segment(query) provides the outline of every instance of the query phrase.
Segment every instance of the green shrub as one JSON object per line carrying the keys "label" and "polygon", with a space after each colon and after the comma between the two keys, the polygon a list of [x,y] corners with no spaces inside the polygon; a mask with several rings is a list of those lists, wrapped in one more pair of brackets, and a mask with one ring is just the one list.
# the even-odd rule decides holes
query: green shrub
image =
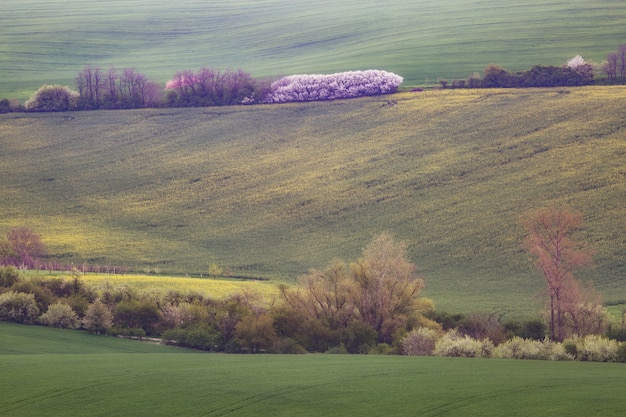
{"label": "green shrub", "polygon": [[563,344],[553,342],[548,339],[541,341],[530,339],[523,339],[519,337],[516,337],[495,347],[492,353],[493,358],[514,359],[558,360],[566,360],[574,358],[567,353]]}
{"label": "green shrub", "polygon": [[274,344],[272,348],[272,353],[287,354],[302,354],[307,353],[303,346],[298,343],[298,342],[291,338],[279,338]]}
{"label": "green shrub", "polygon": [[494,348],[493,344],[489,339],[477,340],[467,336],[461,336],[456,330],[452,330],[445,333],[436,343],[433,355],[437,356],[458,357],[476,357],[487,358],[491,356],[491,353]]}
{"label": "green shrub", "polygon": [[130,339],[140,339],[146,336],[145,330],[141,328],[134,328],[116,327],[112,327],[106,330],[106,334],[112,336],[117,336]]}
{"label": "green shrub", "polygon": [[626,363],[626,342],[624,342],[620,344],[616,354],[616,360],[617,362]]}
{"label": "green shrub", "polygon": [[613,362],[617,360],[619,342],[597,335],[587,335],[587,336],[569,339],[563,343],[567,345],[575,344],[575,358],[582,361],[605,362]]}
{"label": "green shrub", "polygon": [[20,323],[25,324],[32,324],[41,312],[38,307],[33,294],[13,291],[10,291],[6,293],[0,294],[0,320]]}
{"label": "green shrub", "polygon": [[401,346],[402,354],[416,356],[428,356],[432,355],[437,341],[439,337],[436,331],[432,329],[422,327],[420,328],[414,329],[405,336],[401,341]]}
{"label": "green shrub", "polygon": [[218,351],[221,337],[216,331],[207,328],[197,327],[195,328],[184,328],[170,329],[163,332],[162,339],[166,344],[195,349],[209,351]]}
{"label": "green shrub", "polygon": [[10,287],[14,284],[19,280],[19,271],[15,267],[11,266],[0,266],[0,287]]}
{"label": "green shrub", "polygon": [[80,326],[80,322],[76,313],[68,304],[57,303],[49,306],[47,311],[40,316],[39,320],[42,324],[53,327],[75,329]]}
{"label": "green shrub", "polygon": [[83,326],[88,330],[97,334],[103,333],[113,325],[113,315],[109,309],[100,299],[96,299],[87,309],[85,313],[85,317],[83,319]]}

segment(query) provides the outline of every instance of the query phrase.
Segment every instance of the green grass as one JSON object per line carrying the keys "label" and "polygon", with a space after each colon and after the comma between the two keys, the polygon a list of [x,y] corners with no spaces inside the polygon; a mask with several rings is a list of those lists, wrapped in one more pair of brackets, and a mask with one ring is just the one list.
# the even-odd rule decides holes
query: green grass
{"label": "green grass", "polygon": [[626,405],[623,389],[626,379],[623,364],[386,356],[333,355],[230,355],[193,353],[183,350],[154,346],[154,352],[141,352],[143,343],[113,339],[120,345],[108,350],[93,350],[104,338],[66,331],[0,323],[0,336],[11,344],[16,332],[22,336],[9,351],[0,346],[0,414],[20,417],[75,415],[88,416],[165,416],[174,415],[197,416],[400,416],[408,415],[431,416],[621,416]]}
{"label": "green grass", "polygon": [[435,84],[438,78],[464,78],[492,63],[497,63],[512,71],[527,69],[536,64],[560,65],[576,54],[600,63],[624,41],[623,22],[626,18],[626,3],[613,0],[558,0],[547,2],[540,0],[490,0],[478,2],[469,0],[395,0],[291,1],[273,0],[255,1],[241,0],[200,2],[196,1],[135,0],[131,4],[118,0],[85,1],[81,0],[4,0],[0,7],[0,97],[25,99],[43,83],[73,84],[74,77],[86,65],[125,67],[134,67],[162,84],[177,71],[208,66],[220,68],[243,68],[258,77],[374,68],[392,71],[404,76],[406,86]]}
{"label": "green grass", "polygon": [[425,293],[442,309],[458,311],[499,310],[516,316],[534,314],[539,307],[537,295],[543,284],[522,247],[524,231],[518,220],[526,210],[563,203],[583,212],[586,225],[576,237],[594,248],[597,267],[579,275],[593,280],[609,302],[626,300],[624,280],[626,249],[626,177],[623,109],[626,103],[624,87],[592,87],[578,89],[438,91],[322,103],[223,108],[85,112],[57,114],[12,114],[0,116],[0,214],[0,231],[26,224],[42,234],[52,258],[77,264],[124,265],[139,269],[158,267],[164,273],[206,273],[213,262],[238,274],[292,280],[312,267],[323,267],[336,257],[352,262],[372,237],[386,230],[409,244],[409,258],[418,265],[427,283]]}

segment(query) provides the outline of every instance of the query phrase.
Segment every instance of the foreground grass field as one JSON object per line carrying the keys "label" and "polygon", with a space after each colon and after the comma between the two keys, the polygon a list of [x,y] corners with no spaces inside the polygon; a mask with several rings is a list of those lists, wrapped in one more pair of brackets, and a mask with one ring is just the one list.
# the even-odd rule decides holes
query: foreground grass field
{"label": "foreground grass field", "polygon": [[292,281],[311,267],[322,267],[336,257],[352,262],[372,237],[386,230],[409,244],[409,255],[425,276],[427,295],[441,308],[454,311],[497,310],[520,314],[537,312],[536,295],[543,285],[521,245],[525,233],[518,222],[524,211],[548,205],[566,205],[583,212],[586,225],[577,236],[596,250],[596,267],[580,276],[592,279],[610,303],[626,300],[624,277],[626,272],[626,181],[624,127],[625,89],[621,87],[591,87],[576,89],[437,91],[332,102],[214,109],[185,109],[1,115],[0,202],[0,230],[27,225],[42,234],[52,259],[74,264],[123,265],[142,271],[147,267],[169,273],[206,273],[213,262],[238,274]]}
{"label": "foreground grass field", "polygon": [[224,69],[242,67],[257,77],[376,68],[395,72],[404,76],[406,86],[436,84],[438,79],[464,78],[492,63],[497,63],[512,71],[528,69],[533,65],[561,65],[576,54],[600,63],[624,41],[623,22],[626,18],[626,3],[612,0],[558,0],[547,2],[540,0],[488,0],[479,2],[468,0],[393,0],[293,1],[271,0],[256,2],[242,0],[204,1],[133,0],[132,5],[120,0],[85,1],[81,0],[2,0],[0,11],[0,96],[25,100],[41,85],[47,83],[73,84],[74,77],[86,65],[123,68],[132,67],[163,84],[177,71],[208,66]]}
{"label": "foreground grass field", "polygon": [[626,406],[623,388],[626,383],[624,364],[464,359],[421,357],[337,355],[229,355],[192,353],[188,351],[105,337],[91,336],[77,332],[0,323],[0,414],[19,417],[76,415],[87,416],[284,416],[442,416],[621,416]]}

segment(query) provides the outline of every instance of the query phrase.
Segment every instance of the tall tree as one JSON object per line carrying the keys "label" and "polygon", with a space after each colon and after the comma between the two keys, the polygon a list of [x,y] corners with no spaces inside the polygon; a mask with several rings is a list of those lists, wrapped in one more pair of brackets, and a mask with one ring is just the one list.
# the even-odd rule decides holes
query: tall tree
{"label": "tall tree", "polygon": [[362,320],[376,330],[379,342],[388,343],[392,342],[395,331],[406,325],[411,315],[418,314],[426,305],[419,302],[418,296],[424,285],[423,280],[416,275],[416,266],[406,258],[406,244],[402,242],[396,242],[389,233],[383,233],[373,239],[371,243],[364,248],[362,258],[352,265],[353,276],[355,281],[355,288],[354,301],[358,312]]}
{"label": "tall tree", "polygon": [[573,304],[577,304],[575,288],[574,273],[579,268],[592,265],[592,251],[584,247],[579,243],[572,239],[572,233],[582,226],[582,213],[565,208],[559,208],[549,207],[527,213],[522,222],[528,233],[525,243],[529,251],[536,259],[536,265],[546,281],[549,300],[549,328],[551,338],[556,341],[562,341],[566,334],[566,314],[569,307]]}

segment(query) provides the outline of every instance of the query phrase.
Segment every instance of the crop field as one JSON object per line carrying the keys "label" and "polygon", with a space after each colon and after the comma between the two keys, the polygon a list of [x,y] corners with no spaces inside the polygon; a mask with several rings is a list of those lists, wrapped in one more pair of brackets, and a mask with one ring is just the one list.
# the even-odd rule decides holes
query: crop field
{"label": "crop field", "polygon": [[145,293],[149,293],[159,297],[165,295],[170,291],[176,291],[193,294],[201,294],[213,299],[223,299],[229,296],[244,293],[255,294],[262,300],[269,302],[278,296],[278,288],[275,282],[243,280],[203,278],[177,277],[154,275],[142,275],[124,274],[118,275],[86,274],[79,277],[85,283],[96,290],[106,288],[127,287]]}
{"label": "crop field", "polygon": [[595,249],[596,268],[581,272],[582,279],[592,279],[609,303],[626,300],[626,199],[626,142],[623,135],[626,96],[624,87],[590,87],[567,89],[436,91],[331,102],[245,107],[0,115],[0,232],[25,224],[43,235],[51,259],[73,264],[122,265],[141,271],[147,268],[173,274],[206,274],[212,262],[229,269],[233,274],[292,281],[312,267],[323,267],[336,257],[353,262],[373,236],[385,231],[408,243],[409,256],[426,278],[426,294],[441,308],[457,311],[494,310],[523,314],[537,311],[536,297],[543,285],[522,245],[524,231],[518,220],[528,210],[550,205],[567,205],[584,213],[585,227],[575,236]]}
{"label": "crop field", "polygon": [[622,416],[626,405],[623,389],[626,383],[625,364],[391,356],[310,354],[306,355],[232,355],[198,353],[140,342],[88,335],[80,332],[0,323],[0,415],[33,417],[57,415],[106,416],[295,416],[398,416],[402,415],[445,416]]}
{"label": "crop field", "polygon": [[82,0],[2,0],[0,9],[0,97],[24,100],[42,84],[72,85],[75,76],[86,65],[121,68],[132,67],[163,84],[177,71],[205,66],[216,68],[243,68],[256,77],[273,77],[297,73],[324,73],[373,68],[395,72],[405,77],[405,86],[437,84],[437,79],[464,78],[493,62],[513,71],[524,70],[534,65],[560,65],[577,54],[598,63],[625,41],[623,23],[626,18],[626,3],[613,0],[558,0],[547,2],[540,0],[488,0],[479,2],[468,0],[390,0],[383,2],[372,0],[327,0],[201,1],[133,0],[132,7],[124,0],[86,1]]}

